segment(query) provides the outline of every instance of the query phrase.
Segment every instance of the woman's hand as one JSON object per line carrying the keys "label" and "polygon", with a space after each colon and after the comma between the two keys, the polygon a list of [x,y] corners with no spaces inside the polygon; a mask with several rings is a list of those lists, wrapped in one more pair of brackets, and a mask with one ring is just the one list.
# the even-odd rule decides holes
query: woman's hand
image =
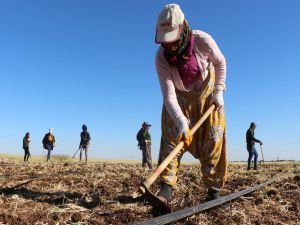
{"label": "woman's hand", "polygon": [[221,109],[224,105],[223,95],[223,91],[218,90],[216,91],[215,91],[211,100],[210,104],[215,104],[216,108],[216,110],[217,110]]}
{"label": "woman's hand", "polygon": [[183,140],[185,148],[187,148],[191,143],[193,138],[191,134],[190,133],[189,125],[188,124],[188,120],[185,118],[181,119],[180,119],[178,123],[179,132],[178,135],[176,139],[177,144],[179,144],[181,140],[182,142]]}

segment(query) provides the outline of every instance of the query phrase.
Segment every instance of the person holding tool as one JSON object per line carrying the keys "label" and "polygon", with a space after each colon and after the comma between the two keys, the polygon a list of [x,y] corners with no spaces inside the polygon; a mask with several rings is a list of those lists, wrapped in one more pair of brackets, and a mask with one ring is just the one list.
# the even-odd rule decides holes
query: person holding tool
{"label": "person holding tool", "polygon": [[48,133],[45,134],[43,140],[42,139],[43,148],[47,150],[48,151],[47,158],[47,162],[51,161],[51,151],[54,149],[55,145],[56,142],[55,137],[53,133],[53,128],[50,128]]}
{"label": "person holding tool", "polygon": [[87,153],[89,146],[91,138],[89,132],[87,131],[87,127],[84,123],[82,126],[82,130],[83,130],[80,135],[81,138],[79,146],[80,152],[80,162],[82,158],[82,154],[84,150],[85,153],[85,161],[87,164],[87,160],[88,156]]}
{"label": "person holding tool", "polygon": [[[178,4],[168,4],[163,7],[158,17],[156,28],[155,42],[160,45],[157,51],[155,60],[156,68],[162,92],[163,99],[162,120],[162,132],[159,157],[159,164],[163,161],[180,141],[184,141],[184,146],[163,171],[160,176],[161,180],[160,190],[156,196],[161,201],[167,204],[172,200],[172,186],[176,185],[178,171],[181,157],[185,151],[189,151],[194,157],[200,160],[203,181],[207,189],[207,200],[210,200],[219,198],[219,191],[223,187],[226,180],[227,169],[226,131],[223,94],[225,90],[226,68],[226,61],[221,51],[214,40],[208,33],[198,30],[192,30],[189,25],[182,10]],[[190,133],[190,129],[199,119],[203,114],[213,103],[216,107],[193,137]]]}
{"label": "person holding tool", "polygon": [[246,133],[247,150],[249,154],[248,159],[248,165],[247,170],[250,170],[251,166],[251,161],[254,155],[254,170],[257,170],[257,164],[258,154],[255,147],[255,142],[259,143],[260,145],[264,144],[262,142],[254,137],[254,131],[256,127],[256,124],[253,122],[251,122],[250,126]]}
{"label": "person holding tool", "polygon": [[146,122],[143,122],[142,127],[138,132],[136,136],[138,141],[138,146],[139,148],[142,152],[142,167],[152,169],[152,165],[151,148],[151,136],[149,132],[149,128],[152,126]]}

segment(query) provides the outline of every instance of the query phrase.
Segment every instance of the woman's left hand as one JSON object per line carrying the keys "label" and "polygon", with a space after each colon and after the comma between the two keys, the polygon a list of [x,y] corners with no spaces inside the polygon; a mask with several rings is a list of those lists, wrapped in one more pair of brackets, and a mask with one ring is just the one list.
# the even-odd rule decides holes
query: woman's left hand
{"label": "woman's left hand", "polygon": [[224,105],[223,95],[223,91],[218,90],[216,91],[215,91],[211,100],[210,104],[215,104],[216,108],[216,110],[217,110],[221,109]]}

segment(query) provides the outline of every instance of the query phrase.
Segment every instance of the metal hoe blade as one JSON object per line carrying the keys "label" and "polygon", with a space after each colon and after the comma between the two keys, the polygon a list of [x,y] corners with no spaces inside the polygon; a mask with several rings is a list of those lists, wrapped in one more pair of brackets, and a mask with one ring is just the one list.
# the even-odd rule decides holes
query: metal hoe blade
{"label": "metal hoe blade", "polygon": [[171,208],[169,204],[163,201],[158,197],[151,192],[144,184],[145,183],[142,183],[140,189],[142,192],[145,198],[150,205],[157,211],[159,211],[159,214],[165,214],[170,213],[172,212]]}

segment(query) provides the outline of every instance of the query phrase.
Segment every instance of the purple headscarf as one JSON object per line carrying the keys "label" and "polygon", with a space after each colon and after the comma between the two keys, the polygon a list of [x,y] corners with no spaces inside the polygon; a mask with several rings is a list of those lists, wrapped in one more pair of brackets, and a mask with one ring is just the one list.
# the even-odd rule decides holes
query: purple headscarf
{"label": "purple headscarf", "polygon": [[191,30],[190,32],[189,41],[186,48],[186,49],[183,54],[182,54],[178,56],[166,57],[167,61],[172,64],[176,66],[179,72],[182,81],[185,87],[189,87],[192,84],[199,78],[201,74],[197,61],[194,51],[194,36]]}

